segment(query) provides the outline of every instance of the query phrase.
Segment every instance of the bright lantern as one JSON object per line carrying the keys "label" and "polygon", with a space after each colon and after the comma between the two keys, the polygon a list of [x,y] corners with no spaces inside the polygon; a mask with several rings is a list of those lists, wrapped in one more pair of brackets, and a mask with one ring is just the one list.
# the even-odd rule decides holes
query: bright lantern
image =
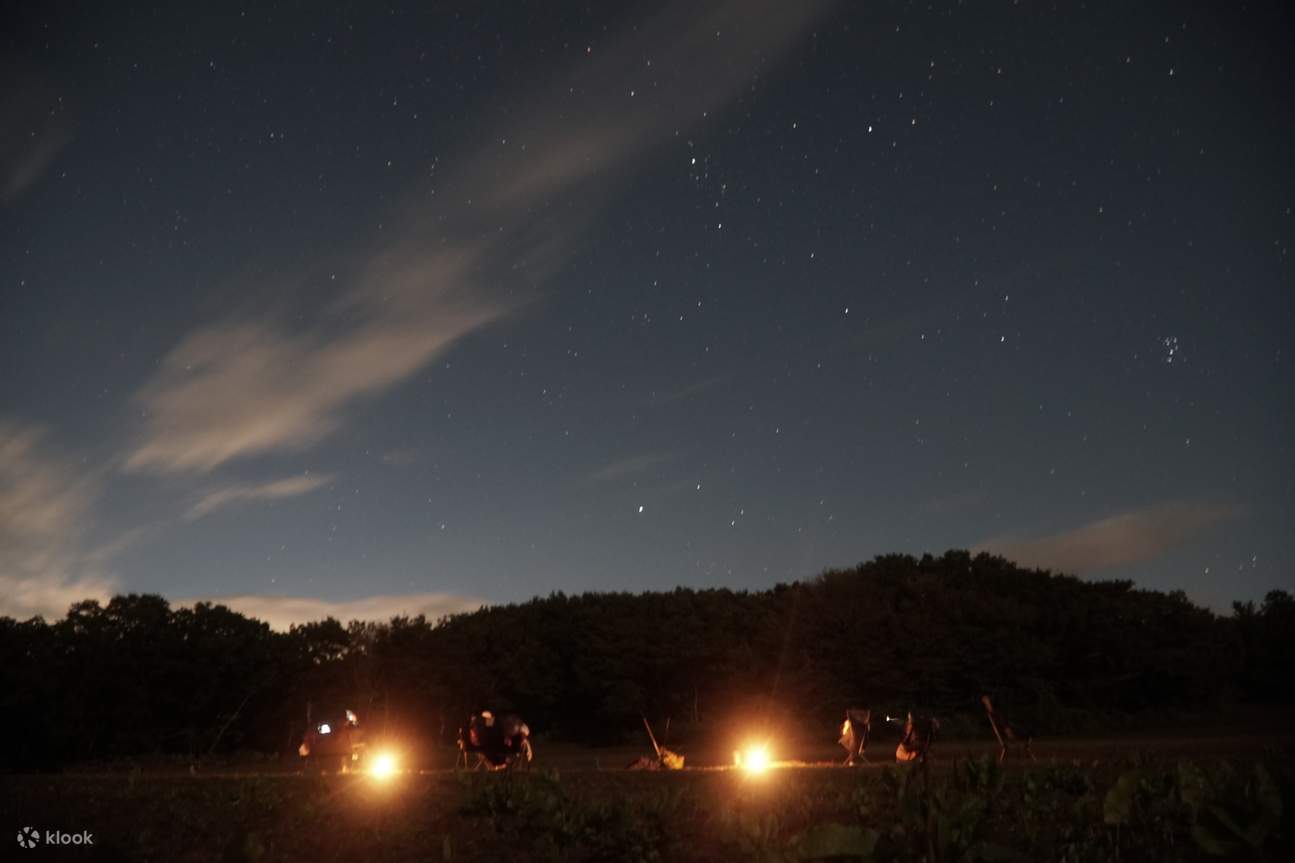
{"label": "bright lantern", "polygon": [[749,773],[762,773],[770,767],[771,761],[767,747],[763,745],[755,745],[746,748],[735,753],[735,764]]}
{"label": "bright lantern", "polygon": [[370,768],[370,772],[373,777],[380,780],[390,778],[396,771],[396,761],[394,756],[389,753],[381,753],[375,757]]}

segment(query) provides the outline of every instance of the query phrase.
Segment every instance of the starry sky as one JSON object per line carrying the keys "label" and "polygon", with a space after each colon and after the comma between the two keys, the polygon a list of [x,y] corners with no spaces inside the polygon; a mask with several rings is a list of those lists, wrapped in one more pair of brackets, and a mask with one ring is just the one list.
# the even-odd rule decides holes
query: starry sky
{"label": "starry sky", "polygon": [[1217,609],[1295,584],[1292,359],[1293,122],[1285,4],[733,3],[225,4],[24,4],[0,28],[0,614],[59,616],[75,599],[146,590],[180,601],[217,597],[272,621],[447,611],[561,591],[771,586],[885,554],[984,548],[1035,566],[1177,590]]}

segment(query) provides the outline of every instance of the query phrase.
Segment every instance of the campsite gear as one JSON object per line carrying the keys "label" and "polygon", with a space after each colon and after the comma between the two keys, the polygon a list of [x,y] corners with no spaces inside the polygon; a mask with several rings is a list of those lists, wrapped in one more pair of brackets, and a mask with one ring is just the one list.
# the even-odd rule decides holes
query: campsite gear
{"label": "campsite gear", "polygon": [[642,717],[644,725],[656,754],[656,760],[643,756],[628,764],[627,769],[634,770],[682,770],[684,766],[684,757],[658,744],[646,717]]}
{"label": "campsite gear", "polygon": [[357,765],[365,751],[364,732],[355,713],[349,709],[319,712],[312,722],[310,704],[307,708],[307,729],[298,748],[298,753],[307,768],[335,765],[339,771],[344,772]]}
{"label": "campsite gear", "polygon": [[1002,763],[1007,756],[1009,748],[1009,741],[1024,741],[1024,751],[1031,761],[1037,761],[1031,750],[1031,743],[1034,735],[1032,731],[1020,725],[1010,722],[1000,713],[995,709],[989,695],[981,695],[981,702],[996,738],[1000,746],[998,761]]}
{"label": "campsite gear", "polygon": [[841,728],[841,736],[837,743],[846,749],[847,754],[844,764],[853,765],[856,759],[866,761],[865,752],[870,733],[871,709],[847,709],[845,720]]}

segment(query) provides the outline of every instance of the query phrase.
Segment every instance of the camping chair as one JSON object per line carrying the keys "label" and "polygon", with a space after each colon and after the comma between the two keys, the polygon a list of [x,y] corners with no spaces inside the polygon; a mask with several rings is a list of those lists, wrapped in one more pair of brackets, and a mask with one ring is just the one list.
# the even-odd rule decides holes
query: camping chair
{"label": "camping chair", "polygon": [[870,709],[847,709],[845,720],[841,728],[841,735],[838,741],[839,745],[846,749],[847,755],[844,763],[848,766],[852,766],[857,759],[866,761],[865,752],[870,733],[871,715]]}

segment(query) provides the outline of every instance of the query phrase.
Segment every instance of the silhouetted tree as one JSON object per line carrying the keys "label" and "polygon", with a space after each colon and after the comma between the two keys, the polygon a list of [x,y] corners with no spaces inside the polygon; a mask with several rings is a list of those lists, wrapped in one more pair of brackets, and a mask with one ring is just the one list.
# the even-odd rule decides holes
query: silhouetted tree
{"label": "silhouetted tree", "polygon": [[1092,582],[1017,566],[999,557],[953,550],[939,557],[883,556],[854,568],[763,591],[677,589],[662,593],[555,594],[516,605],[496,606],[431,622],[421,617],[344,625],[333,618],[273,633],[267,625],[210,602],[175,610],[161,597],[133,594],[76,603],[59,622],[0,620],[0,713],[22,744],[4,749],[4,764],[30,768],[88,759],[168,753],[194,757],[243,749],[291,754],[305,727],[306,709],[357,708],[372,728],[449,743],[466,714],[484,708],[521,711],[539,735],[602,741],[640,733],[642,714],[684,733],[742,711],[775,718],[794,713],[801,727],[833,726],[846,705],[979,716],[978,695],[988,691],[1017,718],[1045,729],[1068,714],[1208,706],[1238,695],[1261,704],[1289,700],[1284,666],[1295,647],[1295,598],[1274,590],[1259,604],[1238,602],[1227,619],[1195,605],[1183,594],[1139,590],[1129,581]]}

